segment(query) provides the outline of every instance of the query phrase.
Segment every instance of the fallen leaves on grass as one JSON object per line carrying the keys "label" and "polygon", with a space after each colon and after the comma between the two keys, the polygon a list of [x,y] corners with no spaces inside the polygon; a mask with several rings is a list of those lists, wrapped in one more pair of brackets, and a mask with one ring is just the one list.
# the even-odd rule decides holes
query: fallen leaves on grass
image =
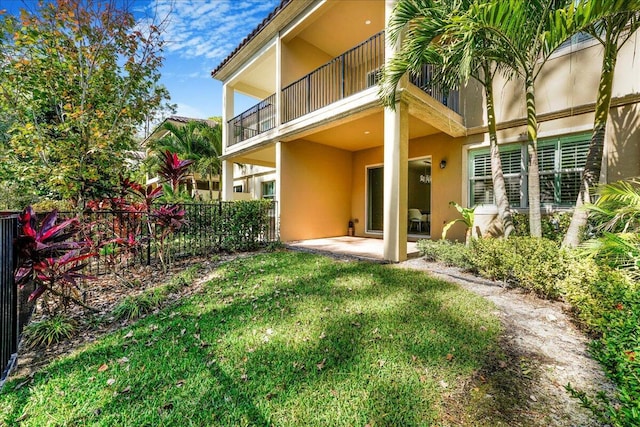
{"label": "fallen leaves on grass", "polygon": [[316,365],[318,370],[320,371],[325,368],[326,358],[321,361],[321,362]]}

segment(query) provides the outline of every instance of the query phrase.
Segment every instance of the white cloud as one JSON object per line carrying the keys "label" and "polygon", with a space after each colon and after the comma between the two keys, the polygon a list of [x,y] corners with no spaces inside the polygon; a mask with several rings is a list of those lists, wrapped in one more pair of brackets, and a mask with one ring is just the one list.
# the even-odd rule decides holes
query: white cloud
{"label": "white cloud", "polygon": [[150,21],[153,16],[158,20],[167,17],[164,38],[166,42],[166,53],[173,53],[185,58],[201,58],[221,62],[276,6],[281,0],[209,0],[205,2],[201,0],[152,0],[144,12],[147,17],[140,21]]}

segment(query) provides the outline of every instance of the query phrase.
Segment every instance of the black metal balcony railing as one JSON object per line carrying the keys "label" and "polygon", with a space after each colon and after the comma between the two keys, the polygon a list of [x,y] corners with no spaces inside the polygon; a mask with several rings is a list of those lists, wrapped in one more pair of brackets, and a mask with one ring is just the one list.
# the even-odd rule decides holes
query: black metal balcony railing
{"label": "black metal balcony railing", "polygon": [[228,140],[228,147],[276,127],[275,118],[276,112],[275,99],[276,93],[272,95],[232,119],[228,123],[228,128],[230,137]]}
{"label": "black metal balcony railing", "polygon": [[285,123],[309,113],[375,85],[378,83],[380,70],[384,63],[384,53],[385,47],[384,32],[380,32],[358,45],[286,87],[282,91],[282,122]]}
{"label": "black metal balcony railing", "polygon": [[445,106],[457,113],[460,113],[459,104],[459,92],[456,90],[446,90],[441,86],[433,83],[434,74],[435,74],[434,66],[430,64],[425,64],[420,74],[410,78],[411,83],[418,87]]}
{"label": "black metal balcony railing", "polygon": [[[281,122],[286,123],[307,114],[378,84],[381,69],[384,64],[385,40],[383,31],[376,34],[365,41],[282,89],[281,100]],[[264,100],[229,121],[228,125],[229,132],[228,147],[253,137],[276,126],[276,93]],[[433,83],[434,67],[430,64],[425,66],[419,75],[411,77],[410,81],[432,97],[455,112],[459,113],[459,91],[449,91]]]}

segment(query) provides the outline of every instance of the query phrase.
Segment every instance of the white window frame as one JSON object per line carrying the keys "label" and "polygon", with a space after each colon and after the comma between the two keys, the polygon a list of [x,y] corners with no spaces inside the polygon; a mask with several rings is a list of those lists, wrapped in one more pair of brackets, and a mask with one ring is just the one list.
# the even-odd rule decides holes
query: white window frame
{"label": "white window frame", "polygon": [[[554,178],[554,201],[550,204],[545,204],[555,208],[566,208],[575,206],[575,199],[570,203],[563,203],[561,193],[561,184],[562,174],[569,173],[580,173],[580,177],[585,166],[570,168],[562,168],[561,159],[562,149],[569,144],[577,142],[582,142],[581,146],[585,153],[590,141],[591,133],[581,133],[569,135],[560,135],[538,140],[538,149],[551,145],[555,145],[554,152],[554,165],[552,171],[540,171],[540,176],[553,174]],[[510,206],[514,209],[528,209],[528,161],[527,142],[525,141],[500,146],[501,154],[507,150],[521,149],[520,196],[520,204]],[[473,181],[484,181],[491,179],[491,175],[474,176],[474,158],[479,155],[491,155],[488,147],[475,149],[469,149],[466,154],[468,165],[467,164],[468,175],[467,182],[468,190],[467,199],[470,207],[474,205],[474,188]],[[505,178],[517,176],[519,174],[505,174]],[[495,204],[495,195],[493,195],[493,200],[490,204]]]}

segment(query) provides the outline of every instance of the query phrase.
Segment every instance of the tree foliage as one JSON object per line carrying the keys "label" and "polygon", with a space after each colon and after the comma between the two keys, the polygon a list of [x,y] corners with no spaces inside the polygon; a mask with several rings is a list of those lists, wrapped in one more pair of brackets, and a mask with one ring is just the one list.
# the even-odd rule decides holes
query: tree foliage
{"label": "tree foliage", "polygon": [[221,126],[219,118],[214,118],[215,125],[211,125],[205,121],[193,120],[183,125],[179,125],[166,121],[162,124],[162,128],[170,133],[160,139],[151,143],[150,148],[159,153],[161,158],[165,151],[178,154],[181,158],[192,161],[190,168],[191,172],[207,176],[209,183],[210,199],[212,199],[213,183],[214,176],[221,174],[221,163],[222,147]]}
{"label": "tree foliage", "polygon": [[97,2],[86,0],[58,0],[54,3],[42,2],[34,12],[21,10],[20,16],[0,15],[0,121],[8,124],[9,134],[2,160],[3,166],[1,179],[18,181],[30,188],[47,189],[54,197],[68,198],[81,205],[86,199],[98,197],[115,183],[135,145],[134,135],[138,126],[169,97],[166,89],[158,84],[162,62],[162,25],[139,26],[131,13],[115,1]]}

